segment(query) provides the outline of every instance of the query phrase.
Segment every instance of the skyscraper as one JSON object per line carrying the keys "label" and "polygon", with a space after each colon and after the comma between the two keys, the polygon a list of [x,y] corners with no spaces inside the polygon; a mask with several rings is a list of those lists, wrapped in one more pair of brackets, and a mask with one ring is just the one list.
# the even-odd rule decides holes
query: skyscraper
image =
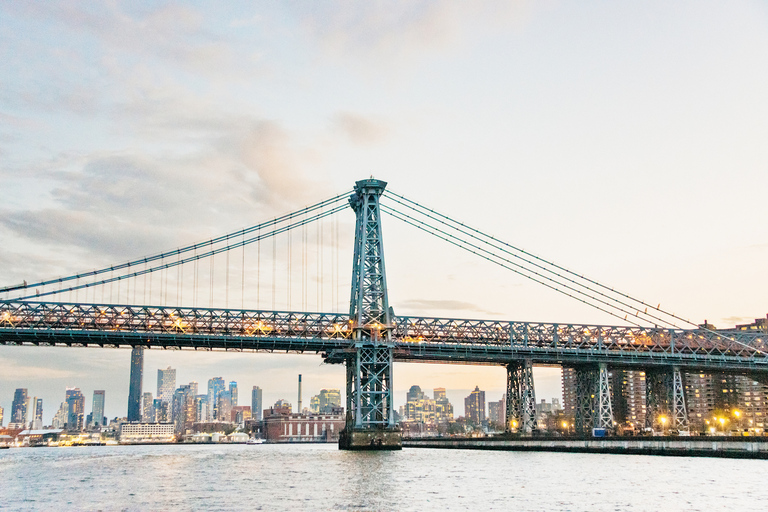
{"label": "skyscraper", "polygon": [[67,430],[72,431],[81,431],[83,428],[85,398],[79,388],[67,388],[66,393],[66,401],[68,406],[67,423]]}
{"label": "skyscraper", "polygon": [[15,390],[13,403],[12,401],[11,423],[22,424],[26,424],[27,418],[27,388],[19,388]]}
{"label": "skyscraper", "polygon": [[217,420],[219,421],[228,422],[232,421],[231,416],[232,407],[231,394],[227,389],[226,391],[222,391],[219,395],[217,407]]}
{"label": "skyscraper", "polygon": [[252,418],[258,420],[262,420],[262,410],[263,406],[262,397],[262,389],[257,386],[253,386],[252,395],[252,405],[251,403]]}
{"label": "skyscraper", "polygon": [[3,425],[3,418],[4,410],[2,406],[0,406],[0,427],[4,426]]}
{"label": "skyscraper", "polygon": [[218,399],[220,394],[225,388],[225,383],[223,378],[217,377],[208,380],[208,397],[209,419],[219,419],[217,414],[218,404]]}
{"label": "skyscraper", "polygon": [[477,424],[482,423],[485,419],[485,392],[480,390],[477,385],[475,389],[469,396],[465,398],[465,416],[468,421]]}
{"label": "skyscraper", "polygon": [[131,352],[131,359],[130,382],[128,404],[127,417],[128,421],[141,421],[141,405],[142,385],[143,363],[143,347],[135,346]]}
{"label": "skyscraper", "polygon": [[171,403],[173,398],[174,392],[176,388],[176,370],[169,366],[166,370],[158,369],[157,384],[157,398],[164,401],[164,402]]}
{"label": "skyscraper", "polygon": [[96,390],[93,392],[92,413],[92,426],[103,426],[104,420],[105,390]]}
{"label": "skyscraper", "polygon": [[232,381],[230,382],[229,383],[229,390],[231,397],[232,408],[238,405],[238,393],[237,382],[233,381]]}
{"label": "skyscraper", "polygon": [[35,397],[32,402],[33,404],[33,409],[30,415],[30,428],[37,430],[42,429],[43,403],[43,399]]}
{"label": "skyscraper", "polygon": [[154,422],[154,401],[151,392],[143,392],[142,407],[142,422],[146,423],[150,422]]}

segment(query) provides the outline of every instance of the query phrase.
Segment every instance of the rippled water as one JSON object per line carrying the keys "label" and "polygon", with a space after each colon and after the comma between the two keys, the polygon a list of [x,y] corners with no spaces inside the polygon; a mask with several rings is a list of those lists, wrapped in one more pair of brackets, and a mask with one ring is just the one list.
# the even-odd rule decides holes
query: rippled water
{"label": "rippled water", "polygon": [[90,447],[15,449],[0,451],[0,510],[258,510],[536,510],[595,511],[717,510],[768,511],[768,461],[750,460],[587,454],[499,452],[461,450],[405,449],[400,452],[340,452],[335,445],[184,445],[180,446]]}

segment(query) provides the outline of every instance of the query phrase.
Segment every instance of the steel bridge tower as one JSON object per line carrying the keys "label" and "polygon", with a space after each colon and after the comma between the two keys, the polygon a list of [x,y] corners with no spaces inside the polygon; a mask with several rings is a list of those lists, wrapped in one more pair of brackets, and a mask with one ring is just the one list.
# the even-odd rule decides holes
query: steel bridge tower
{"label": "steel bridge tower", "polygon": [[394,324],[393,314],[389,306],[386,279],[379,200],[386,186],[386,182],[372,178],[356,182],[354,192],[348,201],[356,214],[356,224],[350,307],[350,323],[352,330],[353,348],[346,357],[347,383],[347,417],[346,426],[340,437],[339,445],[341,449],[402,449],[402,436],[394,421],[392,386],[393,349],[392,331]]}

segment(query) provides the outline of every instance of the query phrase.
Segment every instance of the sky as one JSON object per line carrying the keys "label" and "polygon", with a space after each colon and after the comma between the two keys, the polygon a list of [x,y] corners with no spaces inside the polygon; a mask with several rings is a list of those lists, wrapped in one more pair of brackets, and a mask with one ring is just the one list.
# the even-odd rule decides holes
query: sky
{"label": "sky", "polygon": [[[355,181],[373,176],[388,182],[387,188],[557,263],[701,324],[705,319],[721,328],[751,321],[768,313],[768,226],[765,206],[768,192],[768,10],[764,1],[593,2],[324,2],[0,2],[0,286],[70,274],[126,261],[237,230],[350,190]],[[383,224],[390,301],[397,314],[468,318],[613,324],[615,319],[436,240],[388,217]],[[277,255],[273,270],[270,246],[248,251],[246,269],[231,270],[242,286],[199,292],[215,306],[239,302],[248,307],[347,311],[354,215],[351,209],[325,223],[321,232],[293,238],[293,266]],[[0,403],[8,419],[15,387],[44,399],[44,422],[49,422],[69,386],[83,389],[89,413],[93,389],[106,389],[106,413],[109,418],[126,414],[130,350],[1,346]],[[248,404],[251,386],[260,385],[267,405],[282,397],[295,403],[297,374],[303,374],[305,405],[321,388],[344,388],[344,370],[314,355],[146,351],[144,390],[156,393],[156,369],[177,367],[177,384],[218,377],[239,382],[241,403]],[[394,370],[395,406],[403,404],[409,386],[446,387],[458,414],[463,414],[463,398],[478,385],[490,401],[502,398],[505,370],[488,366],[397,363]],[[535,368],[537,398],[550,400],[561,392],[558,368]],[[290,294],[283,280],[271,277],[295,272]],[[274,254],[285,254],[287,243],[282,239]]]}

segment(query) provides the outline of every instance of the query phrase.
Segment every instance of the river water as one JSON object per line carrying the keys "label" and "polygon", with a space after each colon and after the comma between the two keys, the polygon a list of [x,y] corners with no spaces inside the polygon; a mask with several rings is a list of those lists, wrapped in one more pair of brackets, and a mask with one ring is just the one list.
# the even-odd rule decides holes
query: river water
{"label": "river water", "polygon": [[657,511],[661,510],[742,511],[768,511],[768,461],[755,460],[532,452],[508,452],[411,448],[396,452],[347,452],[330,445],[195,445],[40,448],[0,450],[0,510],[468,510]]}

